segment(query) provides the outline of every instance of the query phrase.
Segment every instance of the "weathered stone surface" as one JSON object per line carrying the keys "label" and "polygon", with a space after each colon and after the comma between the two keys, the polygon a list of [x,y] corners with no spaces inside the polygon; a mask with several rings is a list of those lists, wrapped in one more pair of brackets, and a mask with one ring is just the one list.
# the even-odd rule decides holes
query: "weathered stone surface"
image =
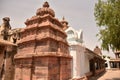
{"label": "weathered stone surface", "polygon": [[4,17],[3,19],[3,23],[0,27],[0,80],[14,80],[14,55],[16,54],[17,50],[17,45],[12,43],[14,41],[10,41],[14,38],[10,35],[13,35],[17,33],[15,31],[13,34],[11,27],[9,23],[10,20],[9,17]]}
{"label": "weathered stone surface", "polygon": [[12,42],[11,45],[9,43],[11,42],[5,41],[6,43],[5,42],[3,46],[3,43],[0,47],[0,80],[14,80],[14,54],[16,53],[17,47],[18,46],[12,45]]}
{"label": "weathered stone surface", "polygon": [[8,40],[9,36],[8,38],[9,32],[9,31],[11,28],[10,23],[9,25],[10,18],[9,17],[5,17],[4,16],[2,25],[0,25],[0,39]]}
{"label": "weathered stone surface", "polygon": [[68,47],[69,47],[67,42],[66,39],[67,36],[64,30],[66,26],[62,24],[59,20],[55,18],[55,14],[53,10],[49,8],[49,6],[48,2],[45,2],[43,6],[43,8],[39,8],[37,11],[36,16],[34,16],[30,19],[27,19],[25,23],[26,24],[26,28],[23,29],[20,33],[20,39],[18,42],[18,52],[15,56],[15,78],[14,80],[53,80],[69,80],[71,77],[71,57],[69,53]]}

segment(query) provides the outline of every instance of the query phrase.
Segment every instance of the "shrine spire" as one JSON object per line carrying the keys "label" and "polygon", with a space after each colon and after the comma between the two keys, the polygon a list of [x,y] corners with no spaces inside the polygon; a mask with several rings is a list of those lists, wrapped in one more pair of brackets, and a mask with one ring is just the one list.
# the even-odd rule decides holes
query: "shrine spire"
{"label": "shrine spire", "polygon": [[44,1],[43,7],[49,7],[49,3],[46,1],[45,3]]}

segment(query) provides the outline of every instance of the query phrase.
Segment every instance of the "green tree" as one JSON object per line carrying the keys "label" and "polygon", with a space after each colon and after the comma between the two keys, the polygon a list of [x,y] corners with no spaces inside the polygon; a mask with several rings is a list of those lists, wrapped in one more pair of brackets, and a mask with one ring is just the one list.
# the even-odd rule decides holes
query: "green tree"
{"label": "green tree", "polygon": [[108,50],[108,52],[110,48],[113,50],[120,50],[120,0],[98,0],[98,1],[95,5],[94,15],[96,20],[96,22],[99,28],[99,33],[97,35],[102,42],[101,46],[103,50]]}

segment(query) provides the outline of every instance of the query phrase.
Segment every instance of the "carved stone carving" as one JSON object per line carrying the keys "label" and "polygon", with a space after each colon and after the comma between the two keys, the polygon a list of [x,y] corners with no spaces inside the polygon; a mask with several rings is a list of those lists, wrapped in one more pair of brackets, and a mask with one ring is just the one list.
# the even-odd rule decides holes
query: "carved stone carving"
{"label": "carved stone carving", "polygon": [[1,26],[0,27],[0,38],[6,40],[8,40],[9,31],[11,28],[10,23],[9,25],[10,18],[8,17],[4,17],[3,20],[3,22]]}

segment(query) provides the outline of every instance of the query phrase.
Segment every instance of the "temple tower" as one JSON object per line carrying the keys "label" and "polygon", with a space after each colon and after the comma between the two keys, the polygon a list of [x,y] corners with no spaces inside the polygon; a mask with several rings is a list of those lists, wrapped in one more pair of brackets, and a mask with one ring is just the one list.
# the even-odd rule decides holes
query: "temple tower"
{"label": "temple tower", "polygon": [[97,46],[94,48],[94,52],[99,55],[102,55],[101,49]]}
{"label": "temple tower", "polygon": [[68,48],[69,46],[66,40],[67,35],[66,34],[64,31],[65,27],[59,20],[55,18],[55,14],[54,12],[49,6],[48,2],[43,3],[43,7],[38,9],[36,13],[36,15],[31,18],[26,20],[25,25],[26,23],[26,27],[20,32],[21,36],[19,41],[18,44],[18,52],[15,56],[15,80],[69,80],[71,77],[71,56],[70,56]]}

